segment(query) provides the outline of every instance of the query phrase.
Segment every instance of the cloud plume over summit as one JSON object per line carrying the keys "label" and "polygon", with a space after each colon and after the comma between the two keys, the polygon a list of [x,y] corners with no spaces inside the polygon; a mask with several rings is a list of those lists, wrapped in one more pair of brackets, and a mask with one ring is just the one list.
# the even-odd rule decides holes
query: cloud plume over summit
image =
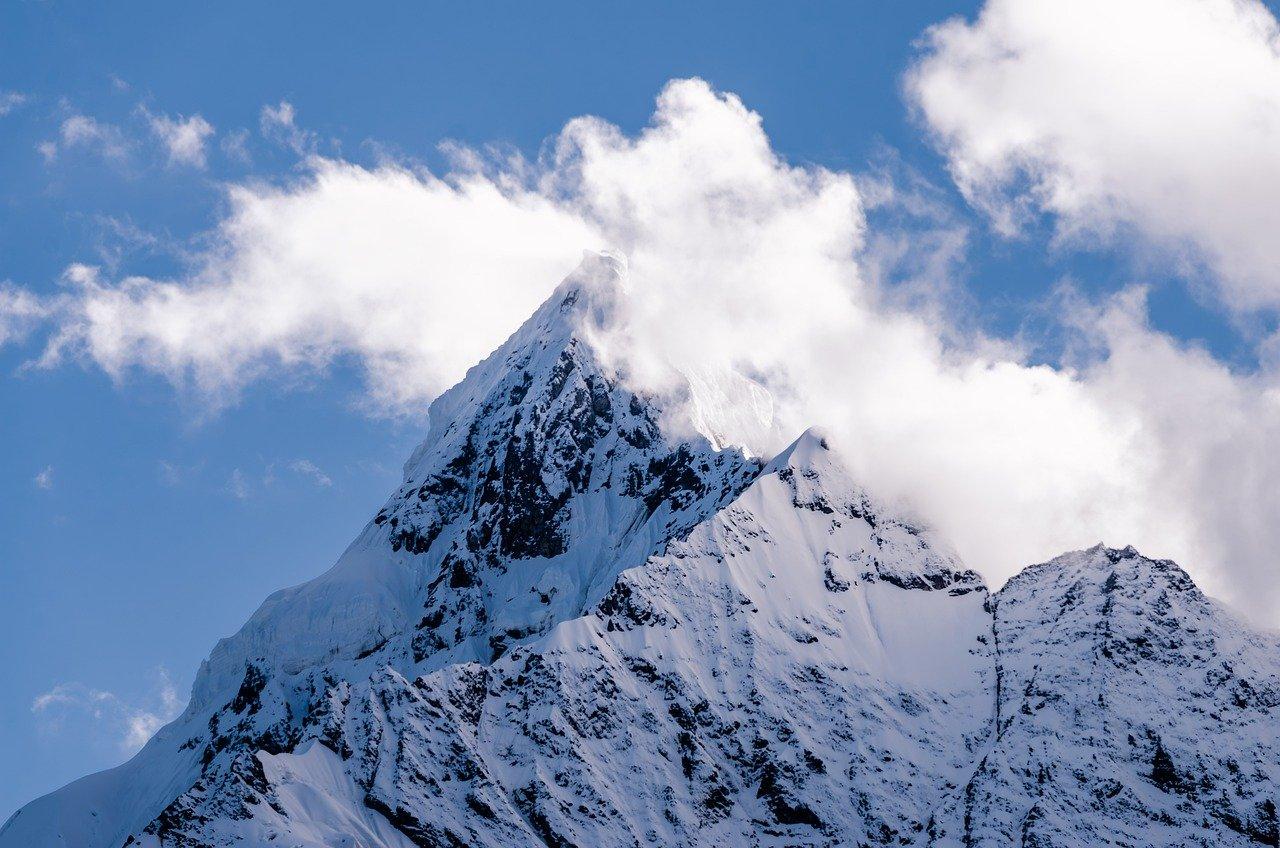
{"label": "cloud plume over summit", "polygon": [[385,413],[418,409],[504,339],[576,264],[583,249],[616,248],[628,257],[628,309],[621,330],[601,343],[629,359],[631,378],[657,390],[669,364],[693,377],[703,424],[765,453],[810,423],[826,426],[870,490],[909,502],[997,585],[1022,564],[1104,539],[1184,561],[1207,586],[1261,616],[1273,618],[1277,584],[1269,553],[1280,548],[1274,447],[1280,440],[1280,398],[1270,373],[1235,374],[1207,354],[1151,330],[1138,291],[1076,307],[1071,322],[1089,355],[1072,368],[1031,363],[1012,343],[960,331],[936,312],[908,309],[867,266],[867,208],[873,199],[852,174],[787,163],[773,149],[759,117],[736,98],[695,79],[666,86],[649,125],[632,136],[595,117],[571,120],[536,161],[454,149],[455,169],[444,176],[392,163],[371,167],[312,156],[303,177],[284,185],[243,184],[229,188],[230,210],[191,272],[176,279],[109,278],[87,265],[68,269],[69,291],[38,306],[54,323],[43,362],[79,358],[120,377],[135,369],[158,373],[217,406],[231,402],[245,383],[281,372],[317,372],[338,359],[355,362],[366,376],[368,408]]}

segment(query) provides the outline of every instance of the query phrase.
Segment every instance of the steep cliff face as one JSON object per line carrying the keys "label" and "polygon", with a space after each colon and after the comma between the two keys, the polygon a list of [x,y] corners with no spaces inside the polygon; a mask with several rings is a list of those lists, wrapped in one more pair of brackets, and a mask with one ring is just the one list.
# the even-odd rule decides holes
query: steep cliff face
{"label": "steep cliff face", "polygon": [[1175,565],[1100,547],[1029,568],[995,596],[927,531],[879,503],[852,480],[833,445],[811,431],[766,464],[671,423],[667,399],[636,395],[603,363],[593,339],[614,319],[623,292],[615,259],[592,256],[511,339],[432,405],[429,437],[406,463],[404,482],[330,571],[309,583],[274,594],[237,634],[219,643],[199,672],[189,708],[126,765],[82,780],[25,807],[0,830],[0,846],[423,846],[1275,844],[1280,641],[1248,629],[1201,594]]}

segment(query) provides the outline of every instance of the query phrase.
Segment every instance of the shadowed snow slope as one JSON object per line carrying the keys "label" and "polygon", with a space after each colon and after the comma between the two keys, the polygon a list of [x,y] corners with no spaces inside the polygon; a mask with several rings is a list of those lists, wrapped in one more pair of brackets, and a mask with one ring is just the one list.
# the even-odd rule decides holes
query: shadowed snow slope
{"label": "shadowed snow slope", "polygon": [[926,530],[896,516],[850,479],[833,445],[811,430],[766,465],[671,423],[672,399],[637,396],[602,362],[590,339],[616,319],[623,292],[619,262],[594,254],[511,339],[432,405],[430,434],[406,464],[404,483],[331,570],[310,583],[274,594],[237,634],[219,643],[198,674],[189,708],[126,765],[79,781],[22,809],[0,831],[0,846],[426,846],[1275,844],[1280,650],[1275,637],[1250,631],[1200,593],[1176,565],[1099,547],[1027,569],[995,597]]}

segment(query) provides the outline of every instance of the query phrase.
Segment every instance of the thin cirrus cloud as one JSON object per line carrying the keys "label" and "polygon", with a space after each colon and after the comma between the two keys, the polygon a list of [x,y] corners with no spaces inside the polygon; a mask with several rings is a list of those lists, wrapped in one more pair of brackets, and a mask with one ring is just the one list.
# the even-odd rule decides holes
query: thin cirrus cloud
{"label": "thin cirrus cloud", "polygon": [[307,156],[315,153],[319,137],[312,131],[297,125],[295,108],[290,102],[282,100],[277,106],[267,105],[262,108],[260,114],[260,131],[266,139],[290,150],[299,156]]}
{"label": "thin cirrus cloud", "polygon": [[333,486],[333,479],[313,461],[305,457],[286,462],[273,461],[267,464],[263,472],[261,480],[264,486],[272,486],[280,480],[276,472],[282,468],[320,488],[327,488]]}
{"label": "thin cirrus cloud", "polygon": [[226,483],[223,490],[227,494],[237,500],[244,501],[251,497],[252,493],[248,478],[240,468],[234,468],[228,476]]}
{"label": "thin cirrus cloud", "polygon": [[4,117],[22,106],[28,101],[28,97],[23,93],[15,91],[8,91],[0,90],[0,117]]}
{"label": "thin cirrus cloud", "polygon": [[301,458],[290,463],[289,468],[297,474],[310,480],[316,485],[322,487],[331,487],[333,483],[332,479],[318,466],[312,460]]}
{"label": "thin cirrus cloud", "polygon": [[972,23],[958,18],[932,28],[923,41],[923,53],[907,77],[906,93],[938,144],[961,191],[1006,233],[1016,232],[1030,215],[1050,213],[1065,239],[1110,244],[1136,233],[1176,262],[1205,267],[1230,308],[1247,311],[1280,307],[1280,169],[1280,28],[1269,8],[1254,0],[1080,0],[1033,3],[989,0]]}
{"label": "thin cirrus cloud", "polygon": [[94,688],[78,682],[60,683],[33,699],[30,709],[42,733],[49,734],[74,734],[79,737],[92,739],[106,739],[125,754],[132,754],[141,748],[160,728],[180,714],[183,704],[175,687],[164,669],[156,671],[157,680],[154,690],[139,702],[128,700],[110,691]]}
{"label": "thin cirrus cloud", "polygon": [[[1272,483],[1280,473],[1280,382],[1271,371],[1242,374],[1148,326],[1141,289],[1126,290],[1101,303],[1062,297],[1062,320],[1086,355],[1072,367],[1031,364],[1015,344],[962,329],[939,309],[906,306],[873,265],[897,240],[868,230],[867,206],[895,202],[895,187],[816,167],[794,166],[775,153],[758,114],[699,80],[681,80],[662,90],[651,123],[633,136],[590,116],[570,121],[536,162],[455,150],[456,168],[444,176],[388,163],[373,168],[311,156],[302,175],[282,185],[244,184],[229,188],[229,213],[207,237],[213,246],[190,274],[175,278],[109,277],[89,265],[68,267],[66,292],[41,302],[51,326],[42,364],[78,359],[121,379],[133,369],[157,373],[216,407],[230,403],[247,383],[284,372],[317,372],[340,357],[364,370],[367,409],[379,415],[418,410],[506,337],[576,264],[583,248],[614,247],[628,257],[628,296],[618,327],[598,340],[609,356],[626,357],[638,388],[667,391],[671,365],[694,380],[693,416],[702,430],[767,453],[807,425],[824,425],[865,484],[884,498],[907,501],[996,586],[1024,564],[1103,540],[1182,560],[1207,587],[1260,617],[1273,621],[1278,597],[1270,552],[1280,548],[1280,493]],[[247,481],[234,473],[227,491],[247,494]]]}
{"label": "thin cirrus cloud", "polygon": [[187,475],[187,469],[176,463],[162,459],[157,462],[158,475],[161,481],[165,486],[174,487],[180,485]]}
{"label": "thin cirrus cloud", "polygon": [[225,134],[220,142],[220,147],[225,156],[233,162],[243,165],[252,164],[252,155],[248,147],[249,131],[244,128],[238,128]]}

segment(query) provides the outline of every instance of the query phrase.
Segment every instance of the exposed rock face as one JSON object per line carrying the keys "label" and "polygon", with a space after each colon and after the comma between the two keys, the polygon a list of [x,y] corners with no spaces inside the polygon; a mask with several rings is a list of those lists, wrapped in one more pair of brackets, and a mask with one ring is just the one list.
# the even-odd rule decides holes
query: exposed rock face
{"label": "exposed rock face", "polygon": [[274,594],[237,635],[220,642],[200,671],[188,710],[130,762],[31,803],[0,830],[0,846],[353,846],[922,845],[1275,845],[1280,725],[1280,639],[1250,630],[1201,594],[1176,565],[1098,546],[1028,569],[994,596],[927,531],[892,513],[854,483],[824,438],[810,432],[766,465],[698,436],[673,437],[658,399],[635,396],[602,366],[590,338],[612,313],[617,267],[604,256],[588,262],[507,343],[432,405],[430,435],[406,465],[404,483],[332,570],[308,584]]}

